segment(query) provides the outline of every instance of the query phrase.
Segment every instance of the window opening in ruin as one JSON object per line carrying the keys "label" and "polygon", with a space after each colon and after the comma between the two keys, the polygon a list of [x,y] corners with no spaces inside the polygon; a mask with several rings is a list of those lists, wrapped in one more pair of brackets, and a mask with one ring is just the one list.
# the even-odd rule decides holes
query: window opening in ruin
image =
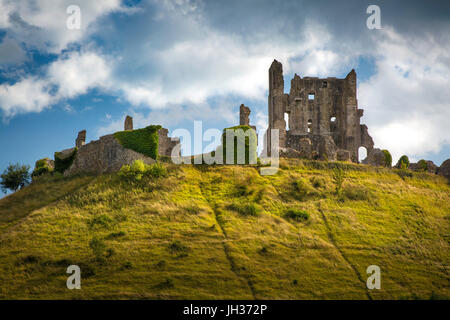
{"label": "window opening in ruin", "polygon": [[362,146],[358,148],[358,158],[360,163],[366,159],[367,157],[367,151],[366,147]]}
{"label": "window opening in ruin", "polygon": [[312,132],[312,121],[310,118],[307,123],[307,132],[310,133]]}
{"label": "window opening in ruin", "polygon": [[310,93],[309,95],[308,93],[308,100],[314,100],[315,98],[315,94],[314,93]]}
{"label": "window opening in ruin", "polygon": [[284,119],[286,123],[286,129],[288,132],[289,128],[289,113],[284,113]]}
{"label": "window opening in ruin", "polygon": [[336,123],[336,116],[335,118],[334,116],[330,118],[331,123]]}
{"label": "window opening in ruin", "polygon": [[327,88],[327,81],[323,81],[322,84],[322,88]]}

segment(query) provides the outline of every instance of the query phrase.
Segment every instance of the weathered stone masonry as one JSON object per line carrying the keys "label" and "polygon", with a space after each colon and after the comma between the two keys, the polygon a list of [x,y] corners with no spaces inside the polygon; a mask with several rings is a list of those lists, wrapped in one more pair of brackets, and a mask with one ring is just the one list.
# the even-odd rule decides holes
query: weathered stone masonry
{"label": "weathered stone masonry", "polygon": [[[278,129],[280,139],[279,143],[281,155],[302,153],[306,157],[318,158],[330,160],[350,160],[358,163],[358,149],[362,146],[367,149],[367,161],[370,161],[379,150],[373,148],[374,144],[372,139],[368,133],[367,126],[360,124],[360,119],[363,115],[363,110],[358,108],[356,93],[356,74],[353,69],[344,79],[307,77],[302,78],[296,74],[292,80],[289,94],[284,93],[284,84],[282,64],[275,59],[269,69],[269,88],[268,107],[269,125],[266,137],[268,145],[270,145],[270,129]],[[285,120],[286,114],[288,118],[288,124]]]}
{"label": "weathered stone masonry", "polygon": [[[103,136],[98,140],[85,144],[86,134],[86,129],[79,132],[75,143],[78,150],[72,166],[63,173],[67,176],[79,173],[109,173],[118,171],[124,164],[130,164],[135,160],[141,159],[148,164],[154,163],[155,160],[133,150],[124,148],[114,136],[113,134]],[[164,156],[171,156],[172,151],[180,142],[178,138],[172,138],[168,137],[168,129],[162,128],[158,131],[159,137],[159,141],[158,154]],[[124,130],[133,130],[133,121],[131,117],[127,115],[124,125]],[[71,154],[74,148],[65,150],[67,154]]]}

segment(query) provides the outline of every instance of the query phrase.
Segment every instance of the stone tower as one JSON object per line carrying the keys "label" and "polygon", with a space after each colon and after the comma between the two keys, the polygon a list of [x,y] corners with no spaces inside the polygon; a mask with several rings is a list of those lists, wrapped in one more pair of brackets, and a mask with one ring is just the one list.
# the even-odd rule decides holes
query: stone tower
{"label": "stone tower", "polygon": [[76,137],[76,142],[75,144],[77,148],[79,148],[84,145],[85,145],[86,135],[86,130],[83,130],[79,132],[77,138]]}
{"label": "stone tower", "polygon": [[131,116],[127,115],[124,123],[124,130],[133,130],[133,118]]}
{"label": "stone tower", "polygon": [[[343,79],[331,77],[327,78],[307,77],[302,78],[296,73],[292,80],[289,94],[284,94],[284,85],[282,64],[275,59],[269,69],[269,96],[268,107],[269,123],[267,135],[268,146],[270,146],[270,129],[279,129],[279,148],[289,149],[301,152],[306,139],[311,141],[312,151],[323,159],[336,160],[338,154],[348,154],[342,160],[350,160],[358,163],[358,148],[364,146],[367,150],[368,159],[372,154],[374,142],[368,133],[367,126],[359,124],[364,111],[358,108],[356,94],[356,74],[353,70]],[[285,118],[289,121],[286,124]]]}

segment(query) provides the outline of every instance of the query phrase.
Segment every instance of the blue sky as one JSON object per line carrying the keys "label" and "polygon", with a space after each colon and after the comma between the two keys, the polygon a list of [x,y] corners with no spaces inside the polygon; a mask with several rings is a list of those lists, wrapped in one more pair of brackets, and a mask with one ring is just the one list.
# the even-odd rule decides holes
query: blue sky
{"label": "blue sky", "polygon": [[[430,159],[439,165],[450,156],[450,95],[448,75],[450,71],[450,9],[447,1],[422,2],[376,1],[207,1],[168,0],[164,1],[0,1],[0,172],[10,163],[20,162],[33,166],[37,159],[53,156],[53,152],[73,146],[79,130],[87,129],[87,141],[122,129],[125,114],[134,116],[135,128],[158,123],[172,131],[178,128],[192,129],[194,120],[203,120],[203,127],[220,129],[238,123],[238,106],[243,103],[251,108],[251,121],[261,131],[267,127],[267,70],[274,58],[281,61],[285,72],[285,92],[289,90],[290,80],[295,72],[301,76],[344,77],[353,68],[357,71],[359,107],[365,109],[362,122],[367,124],[377,147],[390,149],[395,161],[402,153],[414,160]],[[366,27],[367,7],[376,3],[381,9],[381,30],[371,30]],[[69,30],[66,26],[68,5],[79,5],[81,12],[81,30]]]}

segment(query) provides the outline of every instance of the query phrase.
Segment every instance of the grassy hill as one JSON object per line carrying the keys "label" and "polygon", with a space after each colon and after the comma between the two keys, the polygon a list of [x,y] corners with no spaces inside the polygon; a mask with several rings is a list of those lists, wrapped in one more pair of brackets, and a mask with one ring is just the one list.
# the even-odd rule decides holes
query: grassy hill
{"label": "grassy hill", "polygon": [[[282,160],[278,175],[260,176],[255,166],[181,166],[167,165],[168,176],[159,178],[146,178],[133,184],[116,175],[80,176],[70,178],[46,177],[15,193],[0,200],[0,299],[78,299],[82,298],[185,299],[411,299],[450,298],[449,264],[450,208],[450,188],[445,178],[425,173],[406,173],[394,169],[376,168],[352,164],[294,160]],[[66,289],[66,267],[71,264],[80,265],[82,273],[82,290]],[[381,269],[381,290],[366,290],[366,267],[377,264]],[[336,166],[345,169],[341,193],[336,194],[336,182],[333,178]]]}

